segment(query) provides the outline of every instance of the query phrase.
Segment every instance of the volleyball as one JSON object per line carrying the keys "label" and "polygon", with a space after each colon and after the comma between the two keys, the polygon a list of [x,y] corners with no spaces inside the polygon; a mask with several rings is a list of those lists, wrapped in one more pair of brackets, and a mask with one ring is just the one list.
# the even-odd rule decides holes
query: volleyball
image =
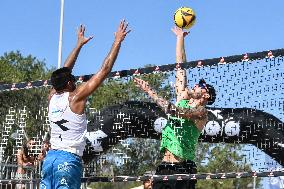
{"label": "volleyball", "polygon": [[174,15],[174,21],[177,27],[185,29],[188,29],[194,25],[196,18],[194,11],[190,8],[188,7],[182,7],[178,9],[177,9]]}

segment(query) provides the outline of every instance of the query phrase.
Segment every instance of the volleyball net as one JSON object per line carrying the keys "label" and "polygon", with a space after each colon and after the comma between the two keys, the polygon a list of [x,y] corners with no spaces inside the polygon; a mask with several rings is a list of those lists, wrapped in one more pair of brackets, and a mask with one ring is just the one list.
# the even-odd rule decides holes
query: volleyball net
{"label": "volleyball net", "polygon": [[[200,172],[196,175],[165,177],[154,177],[160,179],[212,179],[254,177],[268,177],[283,176],[284,154],[284,73],[283,64],[284,48],[272,51],[195,61],[182,64],[174,64],[133,69],[112,72],[101,87],[88,99],[86,111],[88,119],[88,129],[85,152],[83,157],[85,168],[83,181],[140,181],[141,177],[137,176],[142,170],[153,169],[162,160],[159,151],[159,143],[167,115],[146,96],[143,92],[138,89],[132,81],[133,77],[139,77],[147,80],[157,93],[174,103],[175,95],[175,72],[178,67],[186,69],[189,87],[193,87],[201,78],[216,89],[216,99],[214,104],[206,107],[209,111],[208,120],[200,138],[200,146],[197,150],[196,157],[200,165],[206,166],[211,160],[214,146],[229,150],[228,156],[235,151],[238,155],[233,170],[215,170],[209,173]],[[1,128],[0,159],[2,163],[16,163],[16,151],[27,137],[33,137],[37,142],[33,150],[35,156],[40,153],[42,142],[45,140],[49,125],[47,114],[47,97],[50,86],[50,80],[41,80],[28,82],[0,85],[1,106]],[[78,86],[79,84],[88,80],[92,75],[76,76]],[[128,173],[128,177],[117,177],[118,175]],[[146,156],[143,158],[137,159],[137,156]]]}

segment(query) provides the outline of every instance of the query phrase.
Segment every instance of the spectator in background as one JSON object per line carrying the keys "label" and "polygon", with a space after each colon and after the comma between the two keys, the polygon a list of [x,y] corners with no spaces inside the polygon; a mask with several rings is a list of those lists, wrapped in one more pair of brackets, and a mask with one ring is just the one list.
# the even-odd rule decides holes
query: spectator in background
{"label": "spectator in background", "polygon": [[45,157],[50,148],[50,144],[49,141],[43,141],[41,152],[38,156],[38,161],[43,161],[43,160]]}
{"label": "spectator in background", "polygon": [[143,185],[141,185],[137,187],[131,188],[132,189],[152,189],[152,181],[150,180],[145,180],[147,181],[143,181]]}
{"label": "spectator in background", "polygon": [[[27,168],[30,166],[34,166],[35,161],[35,157],[31,154],[31,150],[35,144],[35,140],[33,138],[29,138],[17,152],[17,166],[18,164],[16,175],[16,179],[26,179],[28,178],[27,173]],[[23,189],[26,187],[22,184],[17,184],[16,187],[18,189]]]}
{"label": "spectator in background", "polygon": [[[132,189],[152,189],[152,179],[150,178],[147,180],[143,181],[143,185],[141,185],[137,187],[131,188]],[[156,173],[153,171],[146,171],[143,176],[147,176],[150,177]]]}

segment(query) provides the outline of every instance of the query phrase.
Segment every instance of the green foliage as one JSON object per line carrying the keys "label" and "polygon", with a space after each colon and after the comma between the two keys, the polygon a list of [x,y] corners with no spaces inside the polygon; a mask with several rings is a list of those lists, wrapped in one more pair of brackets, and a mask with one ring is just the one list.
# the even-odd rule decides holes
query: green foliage
{"label": "green foliage", "polygon": [[122,165],[118,165],[116,170],[115,173],[117,175],[132,175],[136,176],[138,175],[142,175],[147,171],[155,171],[157,165],[161,162],[162,158],[162,157],[159,151],[160,142],[156,140],[152,139],[141,139],[137,138],[135,139],[131,139],[131,141],[129,141],[130,145],[128,148],[122,147],[120,148],[122,152],[125,152],[126,156],[130,157],[127,162]]}
{"label": "green foliage", "polygon": [[[241,151],[241,146],[234,144],[214,144],[200,143],[197,152],[197,156],[196,161],[199,174],[200,173],[221,173],[251,171],[251,168],[249,164],[245,164],[242,160]],[[232,189],[237,188],[242,189],[246,189],[249,184],[253,182],[253,178],[243,178],[241,179],[233,179],[211,180],[201,180],[197,182],[197,189],[209,188],[214,189]],[[257,187],[260,187],[260,179],[257,179],[256,184]]]}
{"label": "green foliage", "polygon": [[3,83],[24,82],[50,78],[49,77],[53,69],[47,69],[44,61],[41,61],[31,55],[24,57],[19,51],[13,52],[14,51],[7,53],[0,57],[0,71],[1,69],[0,77],[0,81]]}
{"label": "green foliage", "polygon": [[89,188],[96,189],[130,189],[134,187],[140,186],[143,183],[135,182],[119,182],[121,183],[116,182],[114,183],[93,183],[88,186]]}
{"label": "green foliage", "polygon": [[[10,106],[17,110],[26,108],[27,112],[26,130],[25,131],[29,137],[33,137],[38,132],[38,128],[45,122],[44,118],[37,116],[39,112],[43,107],[47,107],[47,97],[49,89],[43,88],[37,89],[21,90],[6,92],[1,92],[0,97],[0,120],[5,120],[5,117],[8,113]],[[54,69],[47,69],[44,61],[40,61],[35,57],[29,55],[25,57],[19,51],[15,52],[6,53],[0,57],[0,79],[1,83],[11,83],[32,81],[41,79],[44,80],[49,78],[53,70]],[[7,147],[5,151],[5,155],[12,155],[12,149],[14,145],[14,141],[11,139],[9,139]],[[18,123],[20,118],[15,116],[15,123],[16,123],[13,127],[13,131],[16,131],[19,127]],[[3,123],[1,122],[1,128]]]}
{"label": "green foliage", "polygon": [[[149,101],[149,98],[137,87],[136,87],[134,82],[129,78],[124,79],[119,78],[115,79],[116,78],[110,78],[101,86],[100,86],[90,98],[91,107],[99,109],[103,108],[103,107],[124,102],[130,100],[140,100]],[[141,76],[137,76],[149,82],[150,86],[157,91],[159,95],[164,97],[167,99],[171,99],[170,86],[162,83],[168,78],[168,75],[164,73],[160,73],[158,74],[150,74]]]}

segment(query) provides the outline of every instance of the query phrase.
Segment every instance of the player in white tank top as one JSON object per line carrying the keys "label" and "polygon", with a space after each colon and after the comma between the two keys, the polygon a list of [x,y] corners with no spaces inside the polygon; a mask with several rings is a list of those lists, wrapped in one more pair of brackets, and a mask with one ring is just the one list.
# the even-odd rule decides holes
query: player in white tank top
{"label": "player in white tank top", "polygon": [[51,137],[50,141],[52,149],[62,150],[73,153],[77,155],[82,156],[83,155],[83,151],[85,147],[85,137],[87,126],[86,114],[79,115],[75,113],[73,113],[69,106],[69,92],[63,92],[65,93],[57,94],[53,95],[50,101],[49,106],[49,119],[51,127]]}
{"label": "player in white tank top", "polygon": [[110,72],[117,57],[122,42],[130,30],[127,30],[128,25],[123,19],[115,33],[115,39],[111,49],[104,61],[100,70],[85,83],[81,84],[77,89],[75,83],[76,79],[71,73],[78,55],[83,45],[92,39],[92,37],[86,38],[84,36],[85,28],[81,25],[78,31],[78,40],[76,46],[68,57],[64,64],[64,67],[52,72],[51,81],[53,88],[49,95],[49,112],[48,114],[50,122],[51,132],[51,137],[50,141],[51,145],[51,149],[47,154],[43,164],[42,174],[43,176],[40,184],[40,188],[47,189],[62,187],[67,188],[74,188],[79,189],[80,187],[82,172],[82,166],[80,156],[82,156],[86,144],[85,139],[87,124],[86,116],[84,111],[88,96],[89,96],[99,87]]}

